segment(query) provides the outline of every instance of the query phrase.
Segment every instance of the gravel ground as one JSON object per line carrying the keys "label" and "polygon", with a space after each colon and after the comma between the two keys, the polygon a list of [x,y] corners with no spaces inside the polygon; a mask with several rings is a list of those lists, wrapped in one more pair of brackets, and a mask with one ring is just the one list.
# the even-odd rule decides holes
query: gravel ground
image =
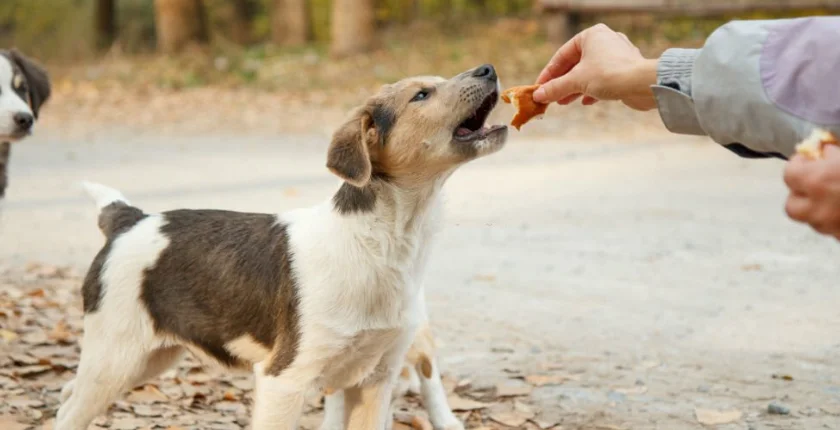
{"label": "gravel ground", "polygon": [[[514,137],[505,151],[462,168],[447,184],[447,223],[431,263],[427,296],[445,370],[455,379],[469,379],[475,392],[531,374],[564,375],[564,383],[538,386],[520,400],[561,422],[562,429],[702,429],[701,421],[722,421],[716,429],[840,429],[840,302],[838,244],[784,218],[780,161],[743,161],[703,139],[672,137],[665,139],[613,134],[590,140],[554,140],[532,135]],[[95,211],[76,184],[86,178],[121,189],[134,203],[151,212],[177,207],[207,207],[254,211],[278,211],[314,203],[329,196],[337,181],[324,170],[325,135],[197,134],[100,129],[84,135],[66,134],[55,124],[14,149],[10,187],[0,218],[0,287],[28,291],[25,265],[35,262],[83,271],[103,241],[95,224]],[[79,294],[75,281],[49,287],[71,302]],[[44,420],[54,413],[54,400],[41,391]],[[26,398],[37,393],[25,379],[14,395]],[[79,312],[66,311],[69,327],[78,327]],[[786,415],[768,413],[770,403],[790,411]],[[0,413],[21,413],[25,406],[0,408]]]}

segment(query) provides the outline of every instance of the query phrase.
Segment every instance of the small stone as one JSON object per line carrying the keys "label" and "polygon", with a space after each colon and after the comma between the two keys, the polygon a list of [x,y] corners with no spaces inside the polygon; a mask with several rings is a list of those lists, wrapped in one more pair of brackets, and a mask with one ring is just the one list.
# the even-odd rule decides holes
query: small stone
{"label": "small stone", "polygon": [[769,414],[780,415],[786,415],[790,414],[790,409],[783,405],[775,403],[769,403],[767,410]]}

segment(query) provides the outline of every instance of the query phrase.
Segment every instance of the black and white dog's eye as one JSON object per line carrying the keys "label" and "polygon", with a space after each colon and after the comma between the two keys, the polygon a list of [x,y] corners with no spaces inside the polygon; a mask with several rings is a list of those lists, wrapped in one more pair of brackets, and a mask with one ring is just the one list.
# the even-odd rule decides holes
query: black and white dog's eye
{"label": "black and white dog's eye", "polygon": [[427,99],[430,95],[430,92],[427,90],[420,90],[411,100],[411,102],[420,101]]}
{"label": "black and white dog's eye", "polygon": [[22,85],[23,83],[23,79],[22,75],[18,74],[13,77],[13,86],[15,89],[19,89]]}

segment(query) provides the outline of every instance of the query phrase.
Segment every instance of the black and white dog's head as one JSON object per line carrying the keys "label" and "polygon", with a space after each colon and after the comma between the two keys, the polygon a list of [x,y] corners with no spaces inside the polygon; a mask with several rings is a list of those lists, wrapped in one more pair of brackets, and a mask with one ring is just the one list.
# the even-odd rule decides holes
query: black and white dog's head
{"label": "black and white dog's head", "polygon": [[0,50],[0,142],[12,142],[22,139],[31,133],[40,108],[50,95],[50,83],[46,71],[39,65],[12,48],[9,52]]}

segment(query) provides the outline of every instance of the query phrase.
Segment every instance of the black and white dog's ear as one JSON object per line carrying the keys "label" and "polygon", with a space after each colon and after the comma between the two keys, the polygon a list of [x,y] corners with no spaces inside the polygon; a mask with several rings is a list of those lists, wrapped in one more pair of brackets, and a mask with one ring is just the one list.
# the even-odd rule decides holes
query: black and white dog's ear
{"label": "black and white dog's ear", "polygon": [[27,82],[28,86],[29,103],[35,117],[37,119],[40,107],[46,102],[50,95],[51,91],[51,87],[49,77],[44,67],[22,54],[13,47],[9,52],[10,57],[12,61],[22,72]]}

